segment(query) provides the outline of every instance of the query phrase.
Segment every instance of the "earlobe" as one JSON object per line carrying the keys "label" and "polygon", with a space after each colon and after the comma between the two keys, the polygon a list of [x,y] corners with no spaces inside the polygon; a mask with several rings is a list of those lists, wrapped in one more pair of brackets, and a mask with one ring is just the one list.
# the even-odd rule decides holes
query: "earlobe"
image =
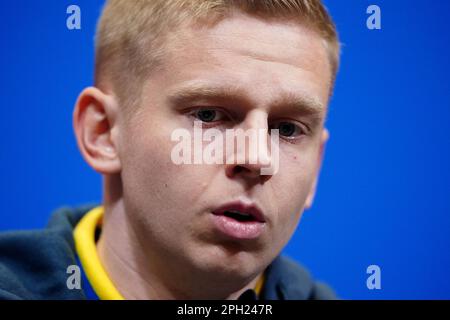
{"label": "earlobe", "polygon": [[322,131],[321,137],[320,146],[318,157],[317,167],[313,184],[305,202],[305,209],[310,209],[312,206],[314,199],[316,191],[319,176],[320,170],[323,160],[325,149],[326,144],[329,139],[329,132],[325,127]]}
{"label": "earlobe", "polygon": [[96,171],[103,174],[112,174],[120,172],[121,168],[117,140],[114,133],[118,130],[117,123],[117,103],[115,97],[104,93],[96,87],[90,87],[83,90],[79,96],[74,109],[73,118],[73,124],[78,146],[86,162]]}

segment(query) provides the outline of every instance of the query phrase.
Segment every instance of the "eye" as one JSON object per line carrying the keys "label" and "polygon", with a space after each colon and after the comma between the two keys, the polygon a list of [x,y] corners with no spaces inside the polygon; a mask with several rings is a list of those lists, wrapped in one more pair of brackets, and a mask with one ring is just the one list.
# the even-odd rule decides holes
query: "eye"
{"label": "eye", "polygon": [[291,122],[283,121],[281,121],[276,123],[270,128],[273,129],[278,129],[279,131],[279,135],[288,138],[292,139],[300,135],[304,134],[304,130],[299,126]]}
{"label": "eye", "polygon": [[196,110],[191,114],[195,117],[203,122],[211,122],[223,120],[226,116],[221,111],[213,109],[208,109],[204,108],[206,109],[200,109]]}

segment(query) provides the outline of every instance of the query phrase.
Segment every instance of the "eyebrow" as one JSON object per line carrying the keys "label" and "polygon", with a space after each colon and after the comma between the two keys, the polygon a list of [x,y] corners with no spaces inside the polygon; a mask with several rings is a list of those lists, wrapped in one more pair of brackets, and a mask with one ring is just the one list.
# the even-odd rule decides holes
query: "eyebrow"
{"label": "eyebrow", "polygon": [[[186,86],[175,90],[168,95],[168,101],[174,105],[180,105],[194,102],[200,100],[225,100],[238,102],[239,101],[247,104],[251,104],[251,100],[248,96],[248,93],[241,87],[236,85],[222,86],[215,86],[200,84],[190,84]],[[324,104],[318,99],[302,93],[282,93],[272,104],[273,107],[278,108],[286,107],[294,109],[304,114],[308,114],[320,117],[324,115],[326,108]]]}

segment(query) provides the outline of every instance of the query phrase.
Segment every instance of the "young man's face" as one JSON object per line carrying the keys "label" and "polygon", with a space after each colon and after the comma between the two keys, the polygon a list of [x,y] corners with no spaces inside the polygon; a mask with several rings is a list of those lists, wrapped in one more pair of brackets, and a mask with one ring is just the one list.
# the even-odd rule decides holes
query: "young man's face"
{"label": "young man's face", "polygon": [[[120,128],[119,147],[125,207],[141,242],[148,246],[148,250],[170,261],[204,273],[205,277],[231,275],[240,279],[251,279],[263,270],[287,243],[296,228],[304,208],[311,203],[321,160],[321,152],[326,139],[326,132],[323,126],[330,87],[331,73],[327,52],[320,37],[301,25],[276,22],[269,23],[242,14],[237,14],[210,28],[188,28],[179,32],[176,40],[171,40],[169,53],[164,61],[164,69],[153,73],[144,85],[141,103],[135,115]],[[279,169],[275,175],[261,175],[259,164],[175,164],[170,157],[176,142],[171,140],[171,134],[177,129],[183,128],[194,133],[194,120],[206,122],[205,127],[220,129],[279,129]],[[231,217],[224,217],[217,213],[221,206],[240,201],[242,204],[260,208],[263,222],[250,222],[247,229]]]}

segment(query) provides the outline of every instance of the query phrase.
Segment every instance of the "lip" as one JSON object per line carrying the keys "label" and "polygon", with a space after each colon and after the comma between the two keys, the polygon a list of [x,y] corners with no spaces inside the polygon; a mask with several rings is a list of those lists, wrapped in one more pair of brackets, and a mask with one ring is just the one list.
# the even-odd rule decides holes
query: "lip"
{"label": "lip", "polygon": [[[263,233],[266,221],[263,211],[254,203],[247,204],[241,201],[234,201],[222,205],[211,212],[214,225],[221,233],[231,238],[242,240],[247,239],[254,239],[259,237]],[[246,221],[240,221],[226,215],[225,214],[226,211],[238,211],[252,216],[252,220]]]}
{"label": "lip", "polygon": [[233,202],[227,203],[214,210],[212,213],[216,215],[222,215],[227,211],[237,211],[251,215],[255,221],[263,223],[264,221],[265,223],[265,218],[263,213],[261,209],[255,204],[252,203],[248,204],[243,203],[245,202],[239,201],[235,201]]}

